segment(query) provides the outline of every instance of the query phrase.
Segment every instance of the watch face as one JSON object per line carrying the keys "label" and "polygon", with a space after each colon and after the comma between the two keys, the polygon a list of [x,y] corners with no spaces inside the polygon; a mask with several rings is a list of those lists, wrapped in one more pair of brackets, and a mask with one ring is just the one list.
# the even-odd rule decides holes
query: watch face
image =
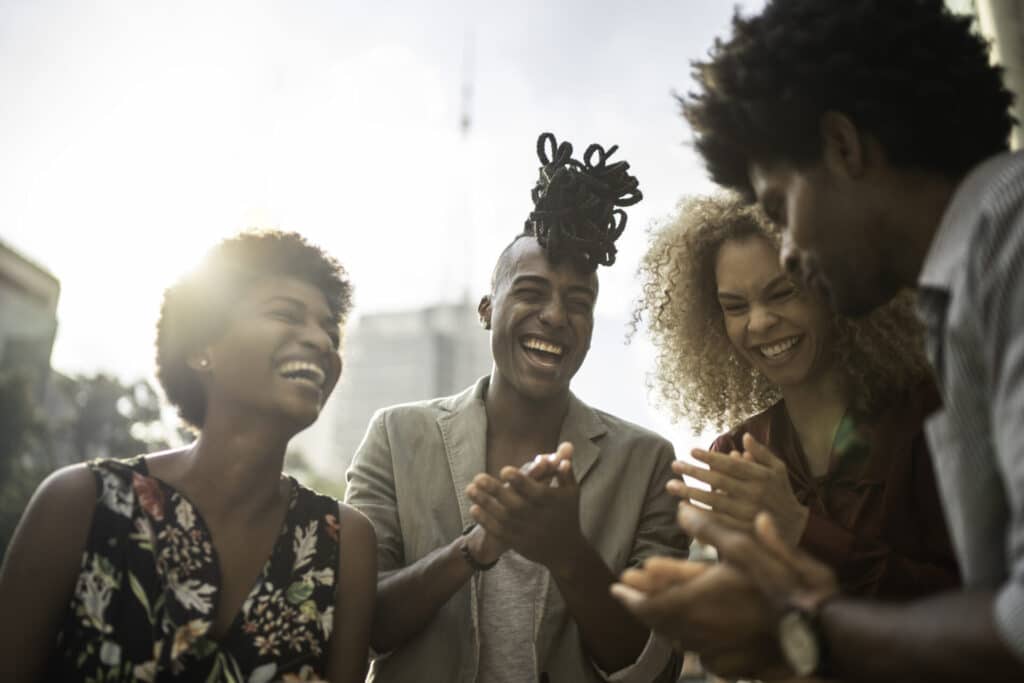
{"label": "watch face", "polygon": [[819,658],[819,647],[816,634],[806,617],[798,611],[791,611],[782,617],[779,623],[779,636],[780,646],[788,664],[792,667],[797,676],[806,676],[813,673],[817,669]]}

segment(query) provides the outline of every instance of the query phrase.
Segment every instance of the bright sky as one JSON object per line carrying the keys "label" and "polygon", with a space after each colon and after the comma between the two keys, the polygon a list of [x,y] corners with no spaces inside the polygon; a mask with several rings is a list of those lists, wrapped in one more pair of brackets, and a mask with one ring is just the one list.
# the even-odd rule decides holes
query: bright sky
{"label": "bright sky", "polygon": [[[162,289],[210,244],[247,226],[272,226],[299,231],[331,251],[347,266],[357,287],[357,312],[408,308],[483,292],[496,253],[523,225],[538,164],[533,147],[538,133],[548,129],[583,150],[591,141],[617,145],[639,179],[646,199],[629,211],[629,228],[620,242],[620,264],[603,272],[599,315],[623,318],[637,292],[634,276],[650,222],[667,213],[680,195],[710,189],[670,93],[688,89],[690,60],[701,57],[727,26],[734,3],[714,0],[456,2],[307,0],[296,2],[181,0],[176,2],[0,0],[0,237],[51,270],[63,283],[53,366],[64,372],[112,372],[126,379],[151,375],[153,330]],[[460,103],[466,52],[473,54],[472,131],[466,140],[459,135]],[[751,11],[763,3],[753,0],[739,4]]]}

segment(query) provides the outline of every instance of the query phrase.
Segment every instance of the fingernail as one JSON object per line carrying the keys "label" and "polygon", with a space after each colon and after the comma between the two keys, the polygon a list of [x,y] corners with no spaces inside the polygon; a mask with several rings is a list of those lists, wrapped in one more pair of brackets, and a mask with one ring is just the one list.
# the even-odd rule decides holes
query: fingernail
{"label": "fingernail", "polygon": [[619,582],[611,584],[610,591],[613,596],[624,602],[632,604],[638,601],[642,598],[642,594],[641,594],[633,588]]}
{"label": "fingernail", "polygon": [[680,503],[678,514],[678,520],[681,525],[688,526],[693,524],[696,520],[696,513],[693,508],[685,503]]}

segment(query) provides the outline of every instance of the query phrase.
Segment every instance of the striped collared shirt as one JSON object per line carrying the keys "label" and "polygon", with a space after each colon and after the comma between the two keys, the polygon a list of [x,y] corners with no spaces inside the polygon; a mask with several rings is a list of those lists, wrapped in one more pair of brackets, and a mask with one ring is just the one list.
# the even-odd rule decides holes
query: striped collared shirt
{"label": "striped collared shirt", "polygon": [[927,330],[927,352],[937,374],[945,407],[927,420],[926,429],[953,541],[966,587],[996,590],[995,623],[1006,644],[1024,660],[1024,154],[1014,153],[991,158],[972,171],[957,189],[933,240],[919,279],[919,308]]}

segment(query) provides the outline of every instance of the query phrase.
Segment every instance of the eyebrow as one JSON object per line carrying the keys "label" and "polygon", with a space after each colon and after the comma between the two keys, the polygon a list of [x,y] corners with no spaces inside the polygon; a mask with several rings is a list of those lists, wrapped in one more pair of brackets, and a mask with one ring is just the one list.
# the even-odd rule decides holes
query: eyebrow
{"label": "eyebrow", "polygon": [[[277,303],[284,303],[293,307],[301,309],[304,311],[308,309],[305,302],[299,299],[285,295],[279,294],[273,294],[264,301],[265,305],[271,305]],[[340,322],[336,318],[332,312],[328,309],[326,315],[321,316],[319,321],[322,326],[326,322],[332,326],[339,326]]]}
{"label": "eyebrow", "polygon": [[513,280],[513,286],[521,284],[536,284],[548,287],[552,286],[551,285],[550,281],[542,277],[534,275],[518,275]]}
{"label": "eyebrow", "polygon": [[304,309],[306,308],[305,302],[295,298],[279,294],[273,294],[265,299],[264,304],[285,303],[292,306]]}
{"label": "eyebrow", "polygon": [[[787,274],[783,273],[770,280],[761,290],[763,292],[768,291],[774,288],[782,282],[788,282],[789,278]],[[717,295],[718,299],[728,299],[741,300],[745,298],[742,295],[726,291],[718,290]]]}

